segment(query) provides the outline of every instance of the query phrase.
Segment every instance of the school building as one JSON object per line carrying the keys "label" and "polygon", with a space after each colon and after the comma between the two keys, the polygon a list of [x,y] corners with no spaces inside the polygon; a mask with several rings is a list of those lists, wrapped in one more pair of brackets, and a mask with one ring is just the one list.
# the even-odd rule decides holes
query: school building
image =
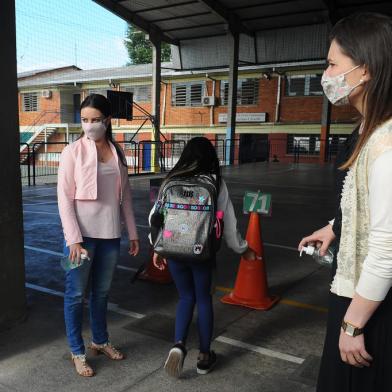
{"label": "school building", "polygon": [[[237,93],[237,122],[236,131],[240,162],[262,161],[269,158],[283,162],[291,162],[296,145],[300,162],[318,162],[323,96],[320,80],[325,65],[323,61],[308,61],[267,65],[240,66],[239,71]],[[90,93],[107,94],[107,90],[127,91],[133,93],[134,101],[140,108],[133,106],[133,121],[113,119],[112,124],[116,140],[122,142],[137,142],[153,140],[153,128],[146,113],[151,113],[151,96],[152,68],[150,64],[106,69],[83,70],[75,66],[26,72],[18,74],[20,139],[22,143],[46,142],[53,143],[76,140],[80,133],[80,102]],[[186,140],[197,135],[204,135],[212,140],[225,142],[228,94],[228,68],[187,71],[176,70],[171,63],[162,63],[161,112],[161,132],[167,140]],[[358,113],[347,107],[332,107],[329,145],[332,158],[339,142],[343,141],[352,130]],[[46,151],[50,151],[51,145],[46,145]]]}

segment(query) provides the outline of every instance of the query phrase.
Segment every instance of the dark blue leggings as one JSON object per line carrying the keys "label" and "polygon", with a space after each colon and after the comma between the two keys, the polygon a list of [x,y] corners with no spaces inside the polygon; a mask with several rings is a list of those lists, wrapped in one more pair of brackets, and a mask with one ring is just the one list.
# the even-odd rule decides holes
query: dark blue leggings
{"label": "dark blue leggings", "polygon": [[201,264],[181,262],[169,260],[169,268],[179,294],[179,300],[176,311],[175,334],[175,342],[182,341],[185,345],[188,334],[189,327],[192,320],[195,303],[197,303],[198,311],[198,329],[200,346],[199,348],[201,353],[209,353],[213,330],[213,312],[211,292],[212,270],[211,263],[199,263]]}

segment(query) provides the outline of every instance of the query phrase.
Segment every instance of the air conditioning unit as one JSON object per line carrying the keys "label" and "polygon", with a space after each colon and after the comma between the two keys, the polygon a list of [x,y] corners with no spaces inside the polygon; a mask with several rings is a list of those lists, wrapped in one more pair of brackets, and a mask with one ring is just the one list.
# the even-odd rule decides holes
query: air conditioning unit
{"label": "air conditioning unit", "polygon": [[41,96],[44,98],[51,98],[52,94],[51,90],[42,90],[42,92]]}
{"label": "air conditioning unit", "polygon": [[203,96],[202,98],[202,102],[203,106],[215,106],[216,104],[216,98],[213,96]]}

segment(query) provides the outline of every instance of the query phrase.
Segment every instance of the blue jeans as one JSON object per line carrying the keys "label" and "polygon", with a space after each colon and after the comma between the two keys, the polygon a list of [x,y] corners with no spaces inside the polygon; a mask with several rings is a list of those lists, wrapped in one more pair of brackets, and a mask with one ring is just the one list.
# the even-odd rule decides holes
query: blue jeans
{"label": "blue jeans", "polygon": [[[91,261],[85,261],[82,266],[66,272],[65,281],[64,306],[64,313],[67,339],[72,353],[76,355],[85,353],[85,348],[82,336],[83,310],[84,295],[90,278],[91,286],[89,296],[89,305],[90,321],[93,342],[97,344],[103,344],[108,342],[108,334],[107,330],[106,319],[108,296],[113,276],[119,256],[120,250],[120,238],[112,239],[99,239],[84,237],[82,245],[88,252]],[[69,250],[65,245],[64,254],[69,255]]]}
{"label": "blue jeans", "polygon": [[209,353],[213,330],[213,312],[211,291],[212,273],[212,268],[211,263],[202,263],[198,264],[169,260],[168,265],[179,294],[179,300],[176,311],[175,332],[175,343],[182,341],[185,346],[189,328],[193,315],[194,307],[197,303],[198,311],[198,332],[199,334],[200,352],[205,353]]}

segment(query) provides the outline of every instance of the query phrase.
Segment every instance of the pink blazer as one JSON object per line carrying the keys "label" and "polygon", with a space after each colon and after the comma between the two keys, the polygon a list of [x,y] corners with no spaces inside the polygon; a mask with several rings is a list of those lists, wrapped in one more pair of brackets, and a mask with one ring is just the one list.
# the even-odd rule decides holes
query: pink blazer
{"label": "pink blazer", "polygon": [[[96,144],[85,136],[65,147],[61,155],[58,173],[58,183],[57,187],[59,212],[67,245],[83,242],[74,207],[74,200],[97,200],[97,170],[98,164]],[[116,160],[119,173],[118,189],[117,189],[123,217],[127,228],[130,240],[138,238],[132,204],[132,200],[127,168],[121,162],[118,157],[117,152],[113,144],[109,142],[110,147]]]}

